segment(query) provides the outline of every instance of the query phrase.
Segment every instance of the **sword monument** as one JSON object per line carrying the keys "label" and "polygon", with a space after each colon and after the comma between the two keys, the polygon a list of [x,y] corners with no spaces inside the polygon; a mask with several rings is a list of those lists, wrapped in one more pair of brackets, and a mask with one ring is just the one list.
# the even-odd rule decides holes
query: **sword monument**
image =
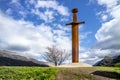
{"label": "sword monument", "polygon": [[79,61],[79,29],[78,25],[80,24],[84,24],[86,22],[82,21],[84,22],[78,22],[77,18],[77,14],[75,14],[79,11],[77,10],[79,9],[76,8],[72,9],[73,17],[73,22],[66,24],[67,25],[72,25],[72,63],[78,63]]}
{"label": "sword monument", "polygon": [[72,63],[61,65],[57,67],[92,67],[92,65],[81,62],[79,62],[79,29],[78,25],[80,24],[84,24],[86,22],[82,21],[84,22],[78,22],[77,19],[77,14],[75,14],[79,11],[77,10],[79,9],[76,8],[72,9],[73,17],[73,22],[66,24],[67,25],[72,25]]}

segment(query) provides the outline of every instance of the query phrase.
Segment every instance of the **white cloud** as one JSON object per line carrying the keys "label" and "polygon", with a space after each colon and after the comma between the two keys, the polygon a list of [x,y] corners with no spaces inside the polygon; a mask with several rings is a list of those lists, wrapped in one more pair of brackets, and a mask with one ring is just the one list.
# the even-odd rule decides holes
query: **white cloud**
{"label": "white cloud", "polygon": [[117,5],[118,0],[97,0],[99,5],[104,5],[108,8],[111,8]]}
{"label": "white cloud", "polygon": [[[64,49],[67,49],[69,51],[71,47],[69,46],[71,45],[70,42],[71,41],[69,37],[65,36],[66,34],[65,29],[63,32],[63,29],[54,30],[51,26],[48,26],[44,24],[36,25],[38,26],[33,25],[33,23],[27,21],[21,20],[17,20],[17,21],[10,17],[5,15],[1,12],[0,13],[0,46],[1,44],[0,49],[3,49],[15,51],[21,53],[25,55],[30,56],[37,58],[40,57],[41,54],[39,53],[44,53],[44,52],[46,49],[46,47],[51,46],[53,44],[55,44]],[[55,32],[57,33],[52,33]]]}
{"label": "white cloud", "polygon": [[88,5],[96,3],[96,0],[88,0],[88,3],[85,5]]}
{"label": "white cloud", "polygon": [[26,13],[23,11],[19,11],[19,14],[22,15],[22,18],[26,17]]}
{"label": "white cloud", "polygon": [[31,4],[35,4],[36,3],[35,0],[29,0],[30,5]]}
{"label": "white cloud", "polygon": [[51,8],[55,10],[60,14],[66,16],[68,16],[69,15],[67,7],[62,6],[64,5],[58,5],[60,4],[56,1],[41,1],[39,0],[35,6],[37,8]]}
{"label": "white cloud", "polygon": [[82,32],[84,33],[79,33],[80,35],[80,40],[82,40],[86,38],[88,38],[86,37],[92,33],[93,32]]}
{"label": "white cloud", "polygon": [[[7,14],[13,17],[15,17],[14,13],[15,14],[16,14],[17,17],[18,15],[20,19],[27,17],[26,16],[29,12],[25,6],[22,6],[24,5],[20,3],[20,0],[11,0],[11,2],[8,1],[8,6],[5,7],[8,8],[6,11]],[[10,6],[12,7],[7,7]]]}
{"label": "white cloud", "polygon": [[106,21],[108,17],[107,15],[102,15],[102,21]]}
{"label": "white cloud", "polygon": [[67,21],[68,21],[68,17],[62,17],[60,21],[64,22]]}
{"label": "white cloud", "polygon": [[111,10],[110,14],[113,18],[120,19],[120,13],[119,15],[120,9],[120,4],[118,5],[117,5],[111,9]]}
{"label": "white cloud", "polygon": [[100,58],[99,57],[96,53],[94,49],[92,50],[93,49],[87,50],[89,49],[82,48],[82,51],[81,49],[80,47],[80,54],[79,55],[80,61],[90,64],[95,64],[98,60],[102,59]]}
{"label": "white cloud", "polygon": [[[110,11],[109,14],[109,15],[113,17],[114,18],[106,22],[102,23],[102,26],[101,27],[97,32],[95,36],[98,41],[103,41],[114,38],[114,39],[118,39],[120,35],[119,33],[118,35],[118,33],[120,29],[119,25],[120,27],[119,19],[120,21],[120,14],[119,16],[120,8],[120,4],[119,4],[115,6],[108,10]],[[114,3],[118,3],[116,2],[118,1],[114,2]],[[108,5],[107,1],[106,4],[107,5]]]}
{"label": "white cloud", "polygon": [[28,2],[26,0],[26,5],[29,5],[29,3],[33,4],[33,7],[35,8],[31,9],[31,13],[37,15],[40,19],[45,21],[47,23],[52,22],[57,19],[54,18],[59,15],[60,17],[61,15],[60,19],[63,21],[67,19],[64,18],[63,20],[63,17],[68,17],[69,16],[68,9],[68,8],[62,5],[61,5],[56,1],[43,1],[37,0],[39,1],[32,1],[32,0]]}
{"label": "white cloud", "polygon": [[120,9],[120,3],[118,1],[120,0],[95,0],[97,1],[99,5],[103,6],[103,5],[107,8],[105,9],[104,10],[99,12],[98,14],[97,12],[97,16],[101,16],[103,23],[102,21],[102,25],[95,35],[95,37],[97,40],[97,41],[96,45],[88,50],[87,51],[84,47],[81,51],[80,49],[81,52],[80,53],[80,60],[87,63],[92,64],[94,64],[105,57],[106,56],[113,56],[120,55],[120,33],[119,35],[120,27],[120,22],[119,24],[120,18],[120,13],[119,15]]}
{"label": "white cloud", "polygon": [[[98,57],[99,57],[99,59],[103,58],[105,56],[112,56],[119,55],[120,53],[120,42],[119,44],[120,38],[120,33],[119,35],[120,27],[120,22],[119,24],[120,18],[120,14],[119,16],[120,8],[120,3],[118,3],[118,0],[97,0],[99,5],[104,5],[106,6],[106,10],[99,12],[103,19],[103,20],[107,18],[112,17],[110,20],[106,20],[106,22],[102,22],[102,25],[95,35],[96,39],[97,39],[97,43],[96,44],[93,48],[91,52],[93,54],[90,54]],[[103,15],[105,15],[108,14],[106,18],[106,16]]]}
{"label": "white cloud", "polygon": [[[25,4],[27,5],[23,5],[19,0],[11,0],[11,1],[7,7],[8,8],[5,13],[5,15],[1,10],[0,15],[0,49],[2,49],[14,51],[23,55],[24,55],[39,59],[41,55],[42,52],[43,54],[46,50],[46,47],[50,46],[53,44],[54,44],[63,49],[65,49],[69,51],[71,50],[71,40],[69,36],[66,36],[69,34],[70,28],[65,26],[63,26],[60,24],[56,24],[56,26],[52,25],[56,23],[52,23],[52,22],[57,19],[55,17],[59,16],[60,20],[59,21],[63,19],[64,18],[63,22],[64,20],[65,22],[65,18],[69,16],[68,9],[68,8],[60,4],[56,1],[39,1],[41,0],[34,1],[36,0],[25,1]],[[34,16],[34,19],[37,15],[37,20],[44,20],[45,22],[45,23],[34,25],[35,24],[33,20],[33,23],[32,20],[28,20],[29,18],[28,19],[29,16],[33,18]],[[47,22],[51,24],[50,26],[46,25]],[[26,19],[27,18],[28,18],[26,22]],[[8,7],[11,6],[13,7]],[[17,21],[16,19],[17,17]]]}
{"label": "white cloud", "polygon": [[12,0],[11,3],[18,3],[19,0]]}
{"label": "white cloud", "polygon": [[[18,45],[25,46],[31,48],[32,48],[32,45],[35,45],[35,41],[37,41],[37,44],[39,44],[38,48],[39,47],[45,47],[51,44],[47,44],[50,43],[50,36],[53,36],[49,34],[53,34],[51,32],[51,30],[49,26],[46,26],[42,24],[37,27],[35,27],[32,23],[19,20],[20,21],[16,21],[10,18],[6,17],[5,17],[2,15],[0,16],[2,20],[0,22],[1,26],[0,29],[1,37],[4,41],[5,42],[9,45],[8,46],[14,45]],[[46,39],[49,39],[49,41],[46,41]],[[43,44],[40,43],[42,42]],[[6,23],[7,21],[7,25]],[[2,21],[3,20],[5,21]]]}
{"label": "white cloud", "polygon": [[[70,27],[59,25],[61,24],[55,24],[54,27],[57,28],[53,31],[54,35],[54,41],[55,41],[57,45],[60,45],[58,46],[64,49],[67,49],[69,52],[71,49],[71,41],[70,37],[72,36],[69,37],[70,34],[66,32],[71,32],[71,31]],[[64,45],[64,46],[63,47],[63,45]]]}
{"label": "white cloud", "polygon": [[120,54],[120,50],[108,49],[103,50],[101,49],[94,48],[92,49],[88,49],[90,50],[83,49],[85,50],[81,52],[79,56],[80,57],[80,61],[86,62],[86,63],[90,64],[94,64],[105,57],[106,56],[115,56]]}
{"label": "white cloud", "polygon": [[53,11],[47,9],[45,12],[40,12],[37,8],[36,10],[32,10],[32,14],[33,13],[37,15],[41,18],[40,19],[44,20],[46,23],[49,22],[55,21],[54,20],[54,16],[55,16]]}
{"label": "white cloud", "polygon": [[59,24],[57,24],[53,26],[57,26],[55,27],[58,28],[63,31],[71,31],[71,27],[67,26],[63,25],[65,26],[63,26]]}
{"label": "white cloud", "polygon": [[29,1],[27,0],[22,3],[26,3],[25,4],[24,6],[19,0],[12,0],[9,4],[9,6],[13,6],[11,7],[7,10],[6,9],[6,13],[15,12],[10,15],[14,17],[14,13],[17,13],[16,16],[19,16],[20,19],[25,19],[29,17],[30,15],[34,17],[35,16],[39,17],[36,19],[45,21],[45,23],[49,23],[54,21],[57,19],[54,17],[60,16],[59,18],[61,19],[58,21],[63,21],[68,20],[64,18],[68,18],[69,15],[68,8],[63,5],[59,4],[59,2],[55,1],[47,1],[41,0],[43,1],[39,0],[29,0]]}
{"label": "white cloud", "polygon": [[6,14],[11,15],[12,14],[12,10],[13,9],[9,8],[6,10]]}

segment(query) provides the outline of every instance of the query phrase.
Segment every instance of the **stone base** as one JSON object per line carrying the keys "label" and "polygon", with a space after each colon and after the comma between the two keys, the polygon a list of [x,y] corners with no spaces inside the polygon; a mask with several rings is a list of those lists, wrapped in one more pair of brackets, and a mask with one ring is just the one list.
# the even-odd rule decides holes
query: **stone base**
{"label": "stone base", "polygon": [[78,63],[73,63],[61,65],[57,66],[59,67],[92,67],[92,65],[80,62]]}

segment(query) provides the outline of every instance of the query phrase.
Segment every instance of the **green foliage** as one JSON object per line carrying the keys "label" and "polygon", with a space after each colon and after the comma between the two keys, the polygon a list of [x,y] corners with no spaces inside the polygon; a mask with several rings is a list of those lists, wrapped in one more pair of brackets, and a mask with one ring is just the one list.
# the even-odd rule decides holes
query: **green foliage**
{"label": "green foliage", "polygon": [[117,67],[120,67],[120,63],[117,63],[113,66]]}
{"label": "green foliage", "polygon": [[[114,72],[120,74],[120,67],[92,67],[86,68],[88,67],[84,68],[86,67],[82,68],[83,67],[79,68],[63,68],[47,67],[0,67],[0,80],[81,80],[79,79],[84,80],[98,80],[94,77],[97,75],[95,75],[91,72],[99,71],[104,72],[104,70],[106,75],[107,73],[105,72]],[[113,76],[113,74],[110,75]]]}
{"label": "green foliage", "polygon": [[54,80],[55,79],[55,75],[58,71],[58,69],[54,68],[49,68],[45,67],[47,68],[43,67],[45,68],[37,67],[0,67],[0,80]]}
{"label": "green foliage", "polygon": [[96,69],[102,71],[106,71],[115,72],[120,74],[120,67],[93,67]]}

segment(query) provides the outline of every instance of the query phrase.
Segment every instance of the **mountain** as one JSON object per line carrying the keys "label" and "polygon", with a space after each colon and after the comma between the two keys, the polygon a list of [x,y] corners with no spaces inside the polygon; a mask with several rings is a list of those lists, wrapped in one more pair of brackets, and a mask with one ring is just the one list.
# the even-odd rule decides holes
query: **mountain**
{"label": "mountain", "polygon": [[103,57],[105,58],[93,65],[96,66],[112,66],[117,63],[120,63],[120,55],[112,57],[107,56]]}
{"label": "mountain", "polygon": [[4,50],[0,50],[0,66],[38,66],[45,67],[50,66],[48,64],[42,61],[39,61],[35,59],[23,56],[17,54],[17,53]]}

